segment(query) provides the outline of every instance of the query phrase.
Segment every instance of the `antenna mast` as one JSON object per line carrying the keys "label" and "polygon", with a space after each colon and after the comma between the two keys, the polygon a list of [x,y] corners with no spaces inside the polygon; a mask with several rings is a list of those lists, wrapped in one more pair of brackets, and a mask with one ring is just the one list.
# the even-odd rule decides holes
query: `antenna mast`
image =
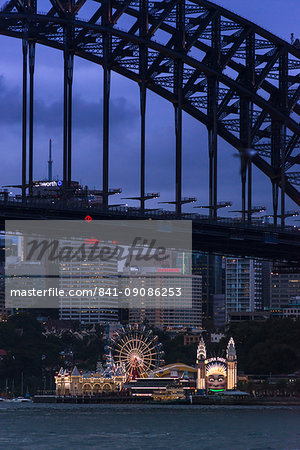
{"label": "antenna mast", "polygon": [[48,181],[52,181],[52,167],[53,163],[52,156],[52,139],[50,139],[49,142],[49,152],[48,169]]}

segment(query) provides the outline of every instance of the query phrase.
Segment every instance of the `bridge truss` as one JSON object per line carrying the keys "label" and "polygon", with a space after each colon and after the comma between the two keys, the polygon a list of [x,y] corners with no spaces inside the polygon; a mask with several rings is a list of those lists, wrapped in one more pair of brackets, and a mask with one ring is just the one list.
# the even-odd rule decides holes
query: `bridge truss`
{"label": "bridge truss", "polygon": [[[218,135],[223,138],[239,151],[241,162],[242,204],[243,219],[251,220],[252,202],[252,170],[254,163],[272,182],[274,224],[280,216],[284,226],[286,195],[300,206],[299,177],[296,166],[300,160],[300,47],[284,41],[253,23],[207,0],[165,0],[161,1],[135,0],[50,0],[46,12],[38,12],[37,0],[10,0],[0,9],[0,34],[22,39],[23,57],[22,172],[22,196],[26,198],[26,186],[31,190],[33,179],[34,137],[33,133],[34,115],[34,72],[36,43],[62,50],[64,57],[63,184],[66,188],[70,185],[72,174],[72,89],[74,56],[78,56],[103,66],[103,195],[104,207],[108,205],[109,188],[109,107],[111,70],[139,83],[140,92],[140,123],[141,131],[140,154],[140,206],[144,211],[146,200],[150,198],[145,186],[146,124],[146,103],[147,89],[152,91],[174,104],[176,147],[175,199],[176,213],[181,215],[182,205],[187,202],[182,193],[182,116],[183,110],[204,124],[208,131],[209,177],[209,209],[211,217],[217,217],[218,203],[217,193],[218,171]],[[28,73],[29,77],[29,113],[27,118],[27,94]],[[87,17],[88,5],[98,6]],[[85,18],[79,17],[85,7]],[[28,162],[27,157],[27,127],[28,131]],[[281,188],[280,212],[278,207]]]}

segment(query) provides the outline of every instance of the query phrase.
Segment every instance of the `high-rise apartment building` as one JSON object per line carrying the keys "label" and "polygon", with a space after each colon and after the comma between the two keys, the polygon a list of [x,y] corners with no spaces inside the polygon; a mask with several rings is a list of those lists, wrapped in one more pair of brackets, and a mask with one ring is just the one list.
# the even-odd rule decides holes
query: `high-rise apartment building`
{"label": "high-rise apartment building", "polygon": [[257,260],[242,258],[226,258],[225,296],[226,310],[226,317],[229,312],[236,311],[254,311],[262,309],[262,265],[261,261]]}
{"label": "high-rise apartment building", "polygon": [[266,309],[270,307],[271,299],[271,282],[272,262],[270,261],[262,261],[262,309]]}

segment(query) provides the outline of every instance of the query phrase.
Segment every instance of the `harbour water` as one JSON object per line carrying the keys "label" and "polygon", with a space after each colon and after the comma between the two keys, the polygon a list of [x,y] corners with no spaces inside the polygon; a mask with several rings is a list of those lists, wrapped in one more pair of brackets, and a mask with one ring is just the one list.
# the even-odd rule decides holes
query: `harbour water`
{"label": "harbour water", "polygon": [[0,449],[40,449],[44,450],[63,449],[123,449],[194,449],[207,450],[220,448],[227,449],[255,450],[260,449],[269,450],[273,449],[292,450],[300,450],[300,407],[274,407],[256,406],[250,407],[226,406],[117,405],[35,404],[0,402]]}

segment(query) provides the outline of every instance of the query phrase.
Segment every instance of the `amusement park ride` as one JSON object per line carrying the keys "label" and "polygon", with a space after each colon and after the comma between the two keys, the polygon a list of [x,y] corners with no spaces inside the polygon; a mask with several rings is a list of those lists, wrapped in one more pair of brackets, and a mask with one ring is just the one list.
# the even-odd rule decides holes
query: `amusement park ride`
{"label": "amusement park ride", "polygon": [[106,348],[106,351],[112,355],[116,364],[123,365],[127,374],[130,379],[134,379],[143,377],[149,375],[150,372],[164,364],[163,357],[162,344],[158,342],[158,337],[153,334],[152,330],[147,330],[143,324],[142,326],[133,326],[121,327],[120,331],[116,332],[110,343]]}
{"label": "amusement park ride", "polygon": [[[71,373],[62,368],[55,378],[56,386],[56,392],[58,396],[67,395],[71,396],[82,395],[92,395],[111,392],[120,393],[124,388],[130,390],[132,385],[133,393],[141,383],[142,393],[131,395],[152,396],[159,386],[155,383],[161,379],[165,386],[170,385],[179,385],[185,382],[187,390],[191,389],[199,395],[234,391],[237,386],[237,358],[234,340],[230,337],[225,354],[225,358],[213,356],[209,358],[204,341],[202,337],[197,348],[196,368],[179,363],[175,363],[165,367],[163,356],[162,346],[152,332],[144,326],[135,325],[133,326],[121,327],[105,348],[106,352],[105,359],[105,368],[98,362],[96,372],[90,373],[79,372],[76,366]],[[164,372],[171,372],[168,378],[164,378]]]}
{"label": "amusement park ride", "polygon": [[62,368],[55,377],[57,395],[86,395],[99,394],[103,392],[120,392],[126,382],[140,378],[147,378],[150,373],[164,364],[162,346],[155,335],[144,326],[135,325],[131,326],[121,327],[120,331],[115,333],[109,344],[105,348],[105,368],[99,361],[95,372],[82,373],[76,367],[70,372]]}

